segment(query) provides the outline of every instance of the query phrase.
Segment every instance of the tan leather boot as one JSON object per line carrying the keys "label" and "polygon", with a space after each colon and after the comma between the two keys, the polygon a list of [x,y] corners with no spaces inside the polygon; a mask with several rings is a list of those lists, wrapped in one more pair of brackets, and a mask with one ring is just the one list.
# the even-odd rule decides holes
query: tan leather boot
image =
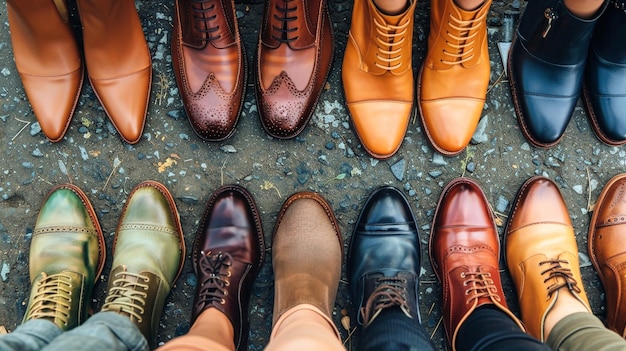
{"label": "tan leather boot", "polygon": [[152,69],[150,54],[137,11],[133,0],[78,0],[77,2],[83,29],[84,53],[89,79],[96,94],[113,124],[125,141],[131,144],[137,143],[142,134],[146,117],[151,85]]}
{"label": "tan leather boot", "polygon": [[482,113],[490,76],[490,63],[488,51],[486,18],[492,1],[487,0],[475,11],[464,11],[454,4],[453,0],[433,0],[431,4],[430,27],[427,56],[420,71],[418,82],[418,102],[424,131],[432,145],[438,152],[451,156],[458,154],[467,146],[475,130]]}
{"label": "tan leather boot", "polygon": [[174,200],[166,187],[156,181],[144,181],[133,189],[122,212],[120,221],[116,231],[112,266],[108,281],[107,296],[101,311],[112,311],[128,317],[135,323],[154,349],[159,323],[165,302],[171,288],[181,271],[185,256],[185,248],[182,228]]}
{"label": "tan leather boot", "polygon": [[275,280],[275,291],[273,317],[273,324],[277,321],[283,313],[300,304],[307,304],[315,306],[330,318],[337,292],[341,269],[343,245],[340,230],[330,206],[320,195],[312,192],[301,192],[293,195],[285,201],[279,213],[273,236],[272,255],[272,262]]}
{"label": "tan leather boot", "polygon": [[36,222],[30,249],[30,276],[32,288],[24,320],[39,319],[50,320],[63,330],[68,330],[81,324],[86,320],[91,293],[97,277],[101,274],[105,261],[105,244],[103,234],[92,206],[84,193],[78,188],[70,184],[64,184],[54,187],[44,201]]}
{"label": "tan leather boot", "polygon": [[69,22],[68,11],[65,1],[37,0],[28,1],[20,0],[7,0],[7,9],[15,63],[31,106],[43,132],[47,138],[54,142],[60,141],[68,128],[80,94],[84,73],[80,52]]}
{"label": "tan leather boot", "polygon": [[403,14],[391,16],[381,13],[372,0],[355,0],[350,30],[342,67],[342,77],[347,105],[355,131],[366,151],[373,157],[383,159],[391,157],[400,147],[406,132],[410,118],[414,110],[414,102],[412,59],[412,39],[416,1],[410,1],[410,6]]}

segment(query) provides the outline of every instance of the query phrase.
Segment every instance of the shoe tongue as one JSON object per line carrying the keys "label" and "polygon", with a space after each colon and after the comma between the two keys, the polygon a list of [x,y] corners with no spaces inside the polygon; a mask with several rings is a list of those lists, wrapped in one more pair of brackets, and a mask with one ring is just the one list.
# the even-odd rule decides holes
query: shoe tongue
{"label": "shoe tongue", "polygon": [[387,15],[379,11],[381,16],[384,20],[386,24],[398,26],[403,19],[404,19],[406,12],[398,15]]}

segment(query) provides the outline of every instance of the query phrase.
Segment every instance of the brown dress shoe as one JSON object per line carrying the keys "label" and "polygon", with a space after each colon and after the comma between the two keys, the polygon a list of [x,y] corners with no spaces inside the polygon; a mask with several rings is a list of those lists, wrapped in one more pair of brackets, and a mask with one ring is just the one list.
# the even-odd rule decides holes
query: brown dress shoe
{"label": "brown dress shoe", "polygon": [[205,309],[216,308],[229,318],[233,326],[235,334],[234,343],[237,350],[247,350],[248,330],[248,305],[253,284],[264,258],[265,248],[263,232],[257,207],[250,193],[244,188],[238,185],[225,185],[215,190],[211,196],[197,232],[192,254],[194,269],[199,278],[192,313],[192,324]]}
{"label": "brown dress shoe", "polygon": [[201,138],[208,141],[220,141],[226,139],[232,135],[240,115],[244,97],[247,74],[246,66],[247,62],[243,48],[236,19],[234,2],[230,0],[202,0],[198,1],[184,0],[177,0],[175,6],[174,29],[172,41],[172,56],[175,75],[186,112],[193,130]]}
{"label": "brown dress shoe", "polygon": [[451,156],[458,154],[468,145],[479,121],[484,106],[490,75],[490,63],[488,51],[486,19],[492,0],[486,0],[477,10],[465,11],[456,6],[453,0],[433,0],[431,3],[430,30],[428,41],[428,52],[420,71],[417,93],[421,118],[425,133],[433,147],[440,153]]}
{"label": "brown dress shoe", "polygon": [[611,179],[605,186],[597,201],[589,227],[588,248],[589,255],[603,284],[606,293],[607,313],[606,323],[608,327],[623,337],[626,337],[626,300],[624,288],[626,284],[626,199],[625,195],[626,187],[626,174],[619,174]]}
{"label": "brown dress shoe", "polygon": [[417,1],[410,1],[410,5],[403,14],[392,16],[383,14],[376,6],[373,0],[355,0],[353,9],[351,25],[342,68],[342,77],[347,105],[355,131],[366,151],[373,157],[383,159],[391,157],[400,147],[406,132],[410,118],[414,110],[414,82],[412,66],[412,55],[414,12]]}
{"label": "brown dress shoe", "polygon": [[314,192],[299,192],[287,199],[280,210],[274,231],[272,249],[272,262],[275,280],[275,291],[273,317],[273,325],[288,310],[300,304],[308,304],[317,307],[329,318],[334,305],[340,277],[343,251],[342,238],[338,224],[331,208],[324,198]]}
{"label": "brown dress shoe", "polygon": [[544,342],[544,325],[546,316],[562,292],[561,288],[565,288],[591,312],[581,279],[577,246],[572,225],[566,205],[556,184],[547,178],[538,176],[531,178],[523,184],[518,193],[505,232],[505,245],[507,265],[517,291],[522,318],[528,333]]}
{"label": "brown dress shoe", "polygon": [[442,282],[444,309],[444,324],[448,341],[454,350],[456,350],[456,338],[461,325],[476,308],[489,304],[505,313],[523,329],[522,324],[509,310],[503,293],[499,271],[499,240],[493,214],[484,193],[474,181],[467,178],[457,178],[449,183],[444,189],[440,197],[434,217],[429,247],[430,260],[437,278]]}
{"label": "brown dress shoe", "polygon": [[102,104],[106,113],[123,139],[130,144],[135,144],[140,140],[145,122],[151,86],[152,70],[150,54],[137,11],[133,0],[77,0],[83,31],[84,53],[89,79],[96,95]]}
{"label": "brown dress shoe", "polygon": [[261,122],[267,133],[275,138],[286,139],[295,137],[304,129],[312,115],[329,73],[334,49],[333,42],[332,26],[325,0],[267,0],[265,7],[257,54],[256,95]]}
{"label": "brown dress shoe", "polygon": [[65,1],[35,0],[30,1],[18,0],[7,0],[8,19],[11,33],[12,46],[16,67],[33,110],[43,132],[47,138],[54,142],[60,141],[68,128],[80,94],[84,73],[80,52],[69,22],[68,11]]}

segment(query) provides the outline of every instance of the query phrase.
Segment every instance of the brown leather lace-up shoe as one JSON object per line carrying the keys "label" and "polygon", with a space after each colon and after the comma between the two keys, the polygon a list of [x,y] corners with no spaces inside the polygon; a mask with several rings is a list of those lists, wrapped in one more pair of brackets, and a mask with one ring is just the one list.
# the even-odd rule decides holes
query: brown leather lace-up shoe
{"label": "brown leather lace-up shoe", "polygon": [[347,105],[355,131],[366,151],[373,157],[380,159],[387,159],[397,152],[405,135],[410,118],[414,110],[414,83],[412,65],[412,53],[414,14],[417,1],[412,1],[404,13],[395,16],[385,15],[376,6],[372,0],[355,0],[351,25],[342,68],[342,77]]}
{"label": "brown leather lace-up shoe", "polygon": [[177,82],[190,123],[195,133],[201,138],[208,141],[220,141],[230,137],[233,133],[240,115],[245,92],[246,80],[246,59],[237,24],[233,0],[177,0],[172,43],[172,59]]}
{"label": "brown leather lace-up shoe", "polygon": [[114,241],[113,260],[108,282],[107,295],[101,311],[112,311],[128,317],[132,322],[136,324],[153,349],[165,301],[182,268],[185,256],[184,238],[177,209],[173,198],[165,186],[155,181],[144,181],[136,186],[131,192],[121,214]]}
{"label": "brown leather lace-up shoe", "polygon": [[256,95],[262,125],[268,134],[279,139],[286,139],[295,137],[304,129],[312,115],[329,73],[334,49],[333,42],[332,26],[325,0],[268,0],[265,7],[257,54]]}
{"label": "brown leather lace-up shoe", "polygon": [[192,324],[203,311],[209,308],[216,308],[227,316],[233,325],[235,336],[234,343],[237,350],[247,350],[248,330],[248,305],[253,284],[264,258],[265,247],[263,233],[259,215],[254,199],[245,188],[237,185],[225,185],[215,190],[210,199],[198,229],[193,250],[194,269],[198,277],[198,282],[192,315]]}
{"label": "brown leather lace-up shoe", "polygon": [[288,310],[300,304],[308,304],[316,307],[329,318],[334,305],[340,277],[343,251],[342,239],[339,227],[331,208],[324,198],[314,192],[298,192],[287,199],[280,210],[274,231],[272,249],[272,262],[275,280],[275,291],[273,317],[273,325]]}
{"label": "brown leather lace-up shoe", "polygon": [[434,217],[429,247],[430,260],[437,277],[442,283],[444,310],[444,324],[448,340],[454,351],[457,334],[462,324],[475,309],[484,305],[490,304],[504,312],[523,329],[521,322],[509,311],[502,289],[499,271],[499,240],[492,212],[485,196],[478,184],[467,178],[457,178],[449,183],[444,189],[440,197]]}
{"label": "brown leather lace-up shoe", "polygon": [[102,104],[111,121],[124,140],[131,144],[137,143],[141,138],[146,117],[151,86],[152,68],[150,53],[133,0],[77,0],[83,31],[84,53],[89,79],[96,95]]}
{"label": "brown leather lace-up shoe", "polygon": [[507,265],[517,291],[522,318],[529,334],[545,342],[544,331],[545,319],[561,293],[570,293],[591,312],[581,279],[577,247],[573,229],[567,208],[555,183],[544,177],[533,177],[524,183],[519,191],[505,230],[505,244]]}
{"label": "brown leather lace-up shoe", "polygon": [[8,19],[11,33],[12,46],[16,67],[33,110],[43,132],[47,138],[54,142],[60,141],[68,128],[80,94],[84,73],[80,52],[69,22],[68,10],[65,1],[36,0],[32,1],[16,0],[7,0]]}
{"label": "brown leather lace-up shoe", "polygon": [[451,156],[458,154],[467,146],[476,128],[483,109],[490,76],[490,63],[488,51],[486,18],[492,1],[487,0],[475,11],[465,11],[456,6],[453,0],[433,0],[431,3],[430,30],[428,41],[428,52],[420,71],[417,95],[421,118],[425,133],[434,148],[440,153]]}
{"label": "brown leather lace-up shoe", "polygon": [[597,201],[590,224],[588,241],[589,255],[604,287],[606,296],[607,312],[606,325],[624,338],[626,334],[626,299],[624,289],[626,285],[626,174],[619,174],[611,179],[604,187]]}
{"label": "brown leather lace-up shoe", "polygon": [[82,324],[87,318],[89,301],[97,277],[101,274],[105,261],[105,246],[103,234],[92,206],[83,192],[72,184],[63,184],[53,188],[44,200],[36,222],[30,247],[30,276],[32,287],[24,321],[35,319],[43,319],[50,320],[63,330],[68,330]]}

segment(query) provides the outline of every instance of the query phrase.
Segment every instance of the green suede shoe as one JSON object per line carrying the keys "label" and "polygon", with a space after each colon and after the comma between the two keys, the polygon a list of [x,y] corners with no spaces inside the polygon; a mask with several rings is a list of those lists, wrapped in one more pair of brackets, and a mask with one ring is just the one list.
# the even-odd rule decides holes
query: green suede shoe
{"label": "green suede shoe", "polygon": [[124,207],[116,232],[112,268],[108,282],[107,296],[102,310],[117,312],[130,318],[139,328],[150,344],[154,349],[156,336],[165,301],[174,282],[180,273],[185,257],[185,249],[183,233],[175,203],[173,198],[165,186],[155,181],[144,181],[133,189]]}
{"label": "green suede shoe", "polygon": [[101,274],[105,260],[105,246],[103,234],[92,206],[84,193],[76,185],[64,184],[53,188],[44,200],[35,225],[30,250],[30,276],[32,287],[24,322],[33,319],[46,319],[52,321],[63,330],[68,330],[77,326],[86,320],[88,311],[88,304],[96,278]]}

